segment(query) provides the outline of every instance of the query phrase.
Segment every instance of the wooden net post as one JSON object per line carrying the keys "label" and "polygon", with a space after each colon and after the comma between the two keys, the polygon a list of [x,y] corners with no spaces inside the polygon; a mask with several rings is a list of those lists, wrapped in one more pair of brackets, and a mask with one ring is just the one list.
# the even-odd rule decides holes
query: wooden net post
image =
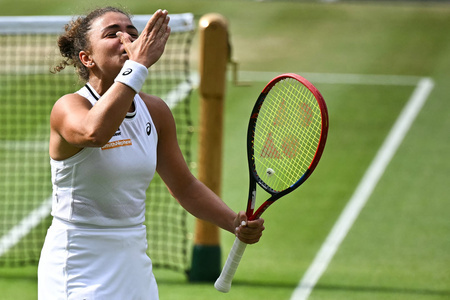
{"label": "wooden net post", "polygon": [[[225,18],[218,14],[212,13],[203,16],[199,22],[200,59],[199,63],[200,79],[199,91],[200,101],[199,163],[198,179],[220,196],[221,192],[222,155],[223,110],[225,93],[226,69],[229,56],[228,31],[228,24]],[[196,223],[192,264],[189,278],[191,282],[208,281],[215,281],[221,272],[221,257],[219,228],[211,223],[196,219]]]}

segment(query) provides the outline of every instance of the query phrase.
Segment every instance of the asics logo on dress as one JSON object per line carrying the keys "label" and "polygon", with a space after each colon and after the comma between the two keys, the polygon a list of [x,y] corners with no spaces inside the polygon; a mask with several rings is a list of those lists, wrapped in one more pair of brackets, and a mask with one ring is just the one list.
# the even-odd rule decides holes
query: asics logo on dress
{"label": "asics logo on dress", "polygon": [[147,122],[146,127],[146,132],[149,137],[151,133],[151,123],[149,122]]}
{"label": "asics logo on dress", "polygon": [[120,136],[121,134],[121,133],[120,126],[113,136]]}

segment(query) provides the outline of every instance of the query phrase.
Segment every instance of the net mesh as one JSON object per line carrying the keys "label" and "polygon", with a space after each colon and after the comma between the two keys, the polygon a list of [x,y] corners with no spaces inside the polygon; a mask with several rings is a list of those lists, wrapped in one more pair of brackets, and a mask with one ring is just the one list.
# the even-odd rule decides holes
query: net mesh
{"label": "net mesh", "polygon": [[[78,90],[82,85],[72,68],[68,68],[57,74],[51,74],[48,69],[61,61],[56,45],[57,35],[61,32],[64,25],[70,21],[71,17],[60,16],[56,17],[0,17],[0,106],[2,110],[0,131],[0,266],[16,266],[37,263],[45,235],[51,221],[51,183],[48,150],[49,126],[49,115],[55,101],[63,95]],[[189,51],[194,31],[192,14],[171,15],[172,33],[164,54],[158,63],[150,68],[148,79],[142,91],[156,95],[166,100],[171,108],[177,123],[178,139],[186,160],[190,161],[190,143],[191,129],[189,96],[191,88],[189,69]],[[161,179],[156,175],[147,193],[147,205],[146,222],[149,245],[148,251],[155,267],[161,267],[184,271],[188,270],[186,213],[170,195]],[[142,29],[150,16],[139,15],[132,18],[137,29]]]}

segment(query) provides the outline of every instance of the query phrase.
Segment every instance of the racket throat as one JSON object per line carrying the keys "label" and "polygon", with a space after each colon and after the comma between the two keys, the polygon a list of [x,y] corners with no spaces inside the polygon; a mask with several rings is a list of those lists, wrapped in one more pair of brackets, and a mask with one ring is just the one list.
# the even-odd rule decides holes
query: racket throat
{"label": "racket throat", "polygon": [[260,206],[249,220],[255,220],[260,218],[260,217],[268,207],[272,205],[275,201],[269,200],[267,200]]}
{"label": "racket throat", "polygon": [[247,207],[246,212],[247,218],[249,219],[252,217],[254,209],[255,209],[256,199],[256,189],[251,189],[249,192]]}

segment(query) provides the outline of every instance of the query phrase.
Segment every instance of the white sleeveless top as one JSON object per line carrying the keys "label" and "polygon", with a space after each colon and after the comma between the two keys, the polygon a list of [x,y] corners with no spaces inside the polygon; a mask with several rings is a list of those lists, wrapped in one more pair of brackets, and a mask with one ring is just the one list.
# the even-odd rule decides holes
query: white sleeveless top
{"label": "white sleeveless top", "polygon": [[[130,226],[142,224],[145,218],[145,207],[146,191],[155,173],[157,160],[156,155],[158,138],[155,126],[145,103],[138,94],[134,97],[135,111],[128,114],[110,141],[104,146],[100,148],[85,148],[70,158],[59,161],[50,158],[53,189],[52,215],[62,220],[77,224],[114,227],[119,226]],[[76,93],[86,98],[94,105],[100,98],[96,91],[88,84]]]}

